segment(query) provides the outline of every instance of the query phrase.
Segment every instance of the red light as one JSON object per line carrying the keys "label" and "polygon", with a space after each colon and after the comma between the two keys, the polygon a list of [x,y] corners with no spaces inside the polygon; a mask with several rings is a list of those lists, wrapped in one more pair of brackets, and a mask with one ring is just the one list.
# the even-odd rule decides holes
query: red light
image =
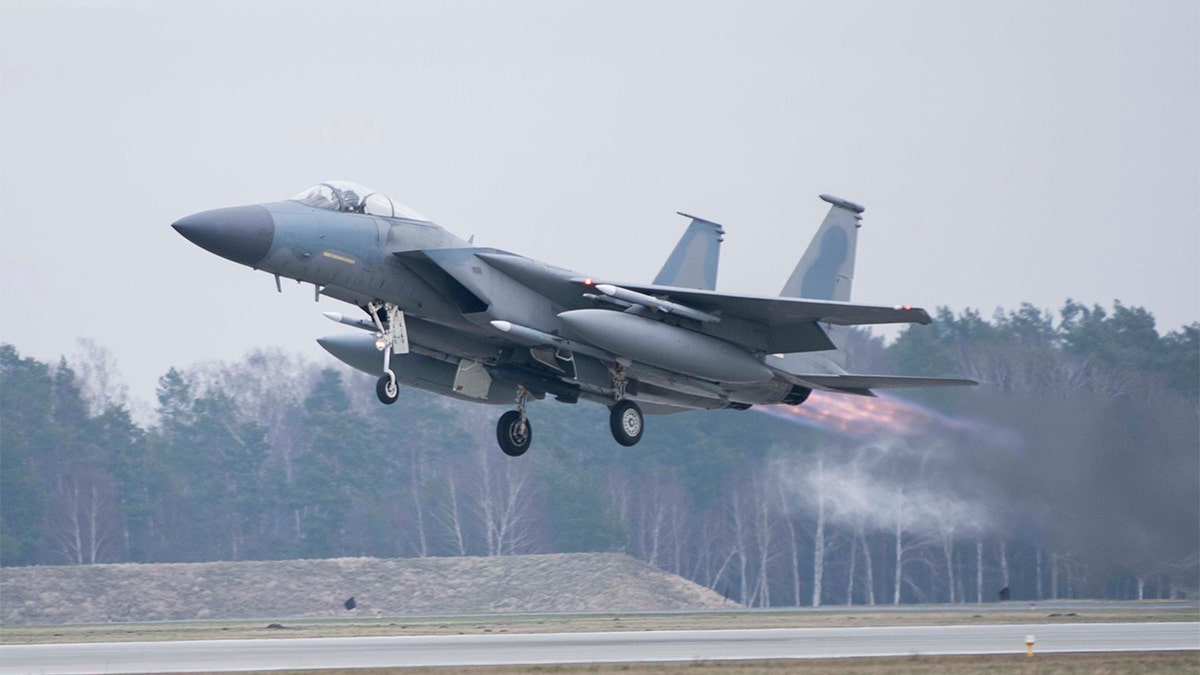
{"label": "red light", "polygon": [[910,310],[911,310],[911,306],[909,305],[903,305],[903,309],[907,311]]}
{"label": "red light", "polygon": [[585,286],[592,286],[594,283],[593,279],[589,278],[586,278],[583,282]]}

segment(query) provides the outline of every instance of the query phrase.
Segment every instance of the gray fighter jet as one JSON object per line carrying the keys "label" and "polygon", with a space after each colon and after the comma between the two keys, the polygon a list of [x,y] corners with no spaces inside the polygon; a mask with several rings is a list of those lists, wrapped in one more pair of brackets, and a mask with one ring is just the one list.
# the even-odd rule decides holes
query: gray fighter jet
{"label": "gray fighter jet", "polygon": [[314,284],[315,292],[358,307],[362,314],[325,313],[328,318],[364,331],[318,339],[323,348],[354,368],[379,376],[376,395],[385,405],[397,401],[399,384],[471,401],[516,405],[500,417],[496,433],[501,450],[513,457],[525,453],[533,437],[526,402],[550,396],[567,403],[589,400],[609,407],[611,432],[618,443],[631,447],[642,438],[645,414],[665,414],[697,409],[747,409],[754,405],[801,405],[814,390],[870,396],[878,388],[976,384],[972,380],[849,374],[838,347],[849,325],[931,322],[926,310],[905,306],[870,306],[849,303],[862,206],[823,194],[831,208],[779,297],[736,295],[714,291],[722,227],[695,216],[653,284],[632,284],[591,277],[497,249],[473,246],[384,194],[346,181],[321,183],[286,201],[205,211],[178,220],[172,226],[194,244],[225,258],[275,275]]}

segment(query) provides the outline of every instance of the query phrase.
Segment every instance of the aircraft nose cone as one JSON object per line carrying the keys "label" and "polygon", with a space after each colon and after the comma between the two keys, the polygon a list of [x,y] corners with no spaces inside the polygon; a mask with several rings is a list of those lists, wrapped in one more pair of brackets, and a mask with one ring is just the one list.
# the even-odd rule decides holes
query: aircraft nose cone
{"label": "aircraft nose cone", "polygon": [[185,217],[173,223],[172,227],[191,242],[211,252],[230,260],[253,267],[267,256],[273,242],[275,227],[273,219],[269,211],[261,205],[251,205],[217,209],[202,212]]}

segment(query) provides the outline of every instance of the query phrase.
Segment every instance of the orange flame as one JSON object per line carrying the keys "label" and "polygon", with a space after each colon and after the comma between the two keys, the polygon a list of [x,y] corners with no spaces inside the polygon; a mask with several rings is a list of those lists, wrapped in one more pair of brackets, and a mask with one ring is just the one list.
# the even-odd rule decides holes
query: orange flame
{"label": "orange flame", "polygon": [[894,398],[879,396],[875,398],[814,391],[803,405],[797,406],[776,405],[757,408],[773,416],[828,430],[856,436],[896,435],[913,436],[921,433],[935,424],[954,425],[940,415],[915,404]]}

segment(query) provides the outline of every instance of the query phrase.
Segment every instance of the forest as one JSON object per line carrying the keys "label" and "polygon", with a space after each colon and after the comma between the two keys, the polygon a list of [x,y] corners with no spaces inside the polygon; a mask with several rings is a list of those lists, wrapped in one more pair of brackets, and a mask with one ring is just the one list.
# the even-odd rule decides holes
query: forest
{"label": "forest", "polygon": [[237,362],[205,362],[169,370],[159,378],[153,413],[139,416],[107,351],[86,341],[84,355],[50,364],[22,356],[15,345],[0,345],[0,564],[7,566],[346,557],[490,556],[550,552],[618,551],[697,582],[749,607],[966,602],[1068,598],[1195,598],[1200,586],[1200,322],[1160,335],[1151,312],[1116,302],[1110,309],[1067,301],[1057,313],[1027,305],[991,315],[939,308],[933,326],[909,326],[889,341],[865,331],[852,333],[848,365],[854,372],[968,376],[983,382],[977,387],[863,397],[816,393],[803,405],[650,417],[643,442],[629,449],[612,442],[602,407],[533,402],[534,447],[521,458],[505,457],[495,445],[495,419],[502,410],[406,389],[393,407],[377,403],[372,378],[330,361],[318,364],[272,349],[255,350]]}

